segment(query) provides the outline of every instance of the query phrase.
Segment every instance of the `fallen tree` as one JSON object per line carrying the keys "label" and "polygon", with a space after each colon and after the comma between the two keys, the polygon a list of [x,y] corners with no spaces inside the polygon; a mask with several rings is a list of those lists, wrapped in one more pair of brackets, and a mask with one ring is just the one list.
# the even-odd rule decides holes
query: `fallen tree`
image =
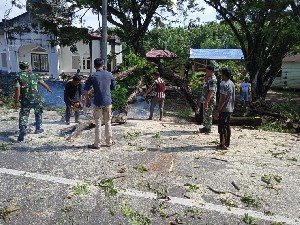
{"label": "fallen tree", "polygon": [[198,106],[193,93],[189,85],[189,81],[187,79],[176,74],[171,70],[166,68],[164,68],[161,66],[160,65],[158,69],[161,76],[163,78],[173,83],[177,86],[180,87],[181,92],[182,92],[190,106],[195,113],[198,111],[199,106]]}

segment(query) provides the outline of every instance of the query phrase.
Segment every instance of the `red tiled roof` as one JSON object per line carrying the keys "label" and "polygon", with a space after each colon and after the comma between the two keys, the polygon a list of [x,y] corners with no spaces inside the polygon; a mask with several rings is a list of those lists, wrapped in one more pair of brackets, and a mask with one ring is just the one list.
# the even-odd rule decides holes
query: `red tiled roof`
{"label": "red tiled roof", "polygon": [[147,54],[146,52],[146,57],[149,58],[165,57],[166,58],[176,58],[177,56],[177,55],[168,50],[153,50],[149,51]]}

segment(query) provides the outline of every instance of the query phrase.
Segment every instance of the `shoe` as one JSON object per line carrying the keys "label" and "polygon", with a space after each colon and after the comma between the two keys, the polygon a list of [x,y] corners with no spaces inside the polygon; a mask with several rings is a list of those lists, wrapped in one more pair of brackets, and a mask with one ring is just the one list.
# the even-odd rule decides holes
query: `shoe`
{"label": "shoe", "polygon": [[92,145],[88,145],[88,148],[93,149],[100,149],[100,147],[98,147],[93,144]]}
{"label": "shoe", "polygon": [[35,132],[35,134],[39,134],[44,132],[44,129],[36,129]]}
{"label": "shoe", "polygon": [[66,125],[70,125],[70,122],[66,122]]}
{"label": "shoe", "polygon": [[153,119],[149,117],[148,120],[153,120]]}
{"label": "shoe", "polygon": [[224,145],[221,145],[221,144],[215,147],[217,148],[215,149],[220,150],[228,150],[228,147]]}
{"label": "shoe", "polygon": [[115,143],[114,141],[110,144],[105,145],[106,147],[110,147],[116,144]]}
{"label": "shoe", "polygon": [[27,134],[27,133],[23,131],[24,132],[20,132],[17,140],[20,142],[24,141],[24,139]]}
{"label": "shoe", "polygon": [[203,133],[209,133],[212,131],[210,130],[205,127],[202,128],[198,130],[200,131],[198,132]]}
{"label": "shoe", "polygon": [[162,121],[162,118],[160,118],[159,121]]}

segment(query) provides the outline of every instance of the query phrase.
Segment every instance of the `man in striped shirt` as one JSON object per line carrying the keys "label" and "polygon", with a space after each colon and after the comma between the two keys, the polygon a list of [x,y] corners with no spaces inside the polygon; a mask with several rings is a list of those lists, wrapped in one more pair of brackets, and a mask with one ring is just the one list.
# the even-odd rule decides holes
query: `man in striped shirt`
{"label": "man in striped shirt", "polygon": [[165,95],[165,84],[164,80],[160,78],[160,74],[157,72],[156,71],[153,75],[155,80],[153,84],[149,87],[147,91],[145,92],[144,97],[146,97],[148,93],[149,93],[154,89],[156,93],[151,102],[150,111],[149,120],[152,120],[153,119],[153,115],[154,109],[157,104],[159,104],[160,114],[160,119],[159,117],[160,122],[162,120],[164,103]]}

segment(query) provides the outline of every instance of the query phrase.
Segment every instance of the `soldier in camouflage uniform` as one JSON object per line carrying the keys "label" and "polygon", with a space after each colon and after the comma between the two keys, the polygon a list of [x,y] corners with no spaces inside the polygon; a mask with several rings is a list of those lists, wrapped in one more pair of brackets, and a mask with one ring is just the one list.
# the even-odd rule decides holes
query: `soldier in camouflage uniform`
{"label": "soldier in camouflage uniform", "polygon": [[16,86],[15,97],[16,107],[19,107],[20,103],[19,123],[19,127],[20,131],[18,141],[23,141],[25,136],[27,133],[26,129],[28,125],[28,120],[31,108],[33,108],[35,112],[35,124],[36,128],[35,133],[37,134],[43,132],[43,129],[41,129],[42,121],[42,114],[43,110],[42,105],[43,101],[38,89],[38,84],[41,84],[48,92],[52,93],[52,92],[48,85],[44,81],[39,79],[36,74],[32,73],[29,68],[29,63],[22,60],[19,64],[20,72],[17,77],[16,82]]}
{"label": "soldier in camouflage uniform", "polygon": [[200,101],[204,104],[203,111],[203,127],[204,128],[200,129],[200,133],[207,133],[211,132],[211,128],[213,119],[213,113],[216,103],[216,102],[217,80],[215,75],[214,74],[214,67],[210,65],[209,64],[206,68],[205,80]]}

